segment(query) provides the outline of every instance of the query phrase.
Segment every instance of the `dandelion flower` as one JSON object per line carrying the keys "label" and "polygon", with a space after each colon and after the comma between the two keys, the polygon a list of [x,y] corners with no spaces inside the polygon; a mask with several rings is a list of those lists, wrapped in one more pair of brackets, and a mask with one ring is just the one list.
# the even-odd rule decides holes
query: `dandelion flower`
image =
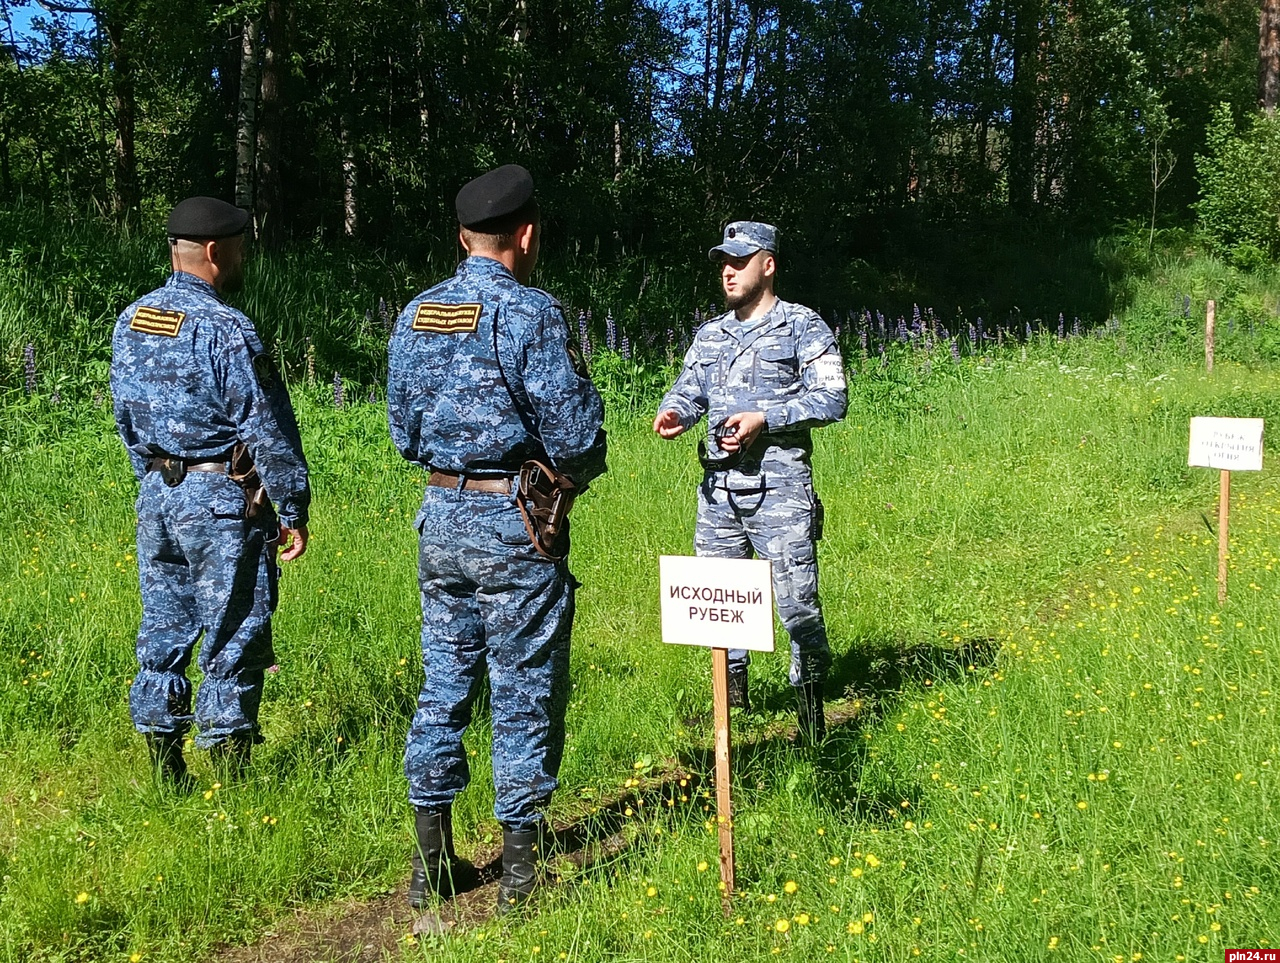
{"label": "dandelion flower", "polygon": [[790,928],[790,920],[783,918],[781,918],[775,921],[774,928],[779,933],[786,933]]}
{"label": "dandelion flower", "polygon": [[798,890],[798,885],[795,881],[788,880],[784,885],[783,889],[786,894],[791,895],[795,894]]}

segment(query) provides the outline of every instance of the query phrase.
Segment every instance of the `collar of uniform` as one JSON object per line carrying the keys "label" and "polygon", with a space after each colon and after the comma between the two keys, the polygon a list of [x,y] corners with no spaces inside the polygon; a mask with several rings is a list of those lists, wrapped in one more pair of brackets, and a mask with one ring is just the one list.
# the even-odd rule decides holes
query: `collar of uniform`
{"label": "collar of uniform", "polygon": [[166,287],[181,288],[207,294],[221,301],[221,299],[216,290],[210,283],[192,274],[181,271],[176,271],[171,274],[166,283]]}
{"label": "collar of uniform", "polygon": [[500,262],[492,258],[480,255],[470,255],[459,265],[458,274],[469,276],[487,277],[504,276],[514,279],[514,275]]}
{"label": "collar of uniform", "polygon": [[738,319],[733,310],[728,313],[727,329],[740,341],[754,340],[756,336],[773,327],[785,319],[785,313],[782,300],[775,297],[774,303],[764,315],[754,320],[745,322]]}

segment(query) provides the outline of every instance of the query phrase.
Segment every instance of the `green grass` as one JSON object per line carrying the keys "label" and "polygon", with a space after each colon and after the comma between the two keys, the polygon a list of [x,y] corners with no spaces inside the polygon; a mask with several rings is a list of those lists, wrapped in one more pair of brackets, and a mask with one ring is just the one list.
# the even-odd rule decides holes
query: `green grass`
{"label": "green grass", "polygon": [[[1272,470],[1235,477],[1231,599],[1215,604],[1216,543],[1200,513],[1213,517],[1217,473],[1184,466],[1191,414],[1280,417],[1280,374],[1223,364],[1211,379],[1191,365],[1093,340],[1016,350],[856,380],[849,419],[818,434],[815,471],[828,516],[821,585],[840,681],[861,712],[816,753],[796,751],[777,735],[790,710],[784,654],[756,658],[752,682],[761,710],[735,720],[738,884],[731,918],[720,915],[712,805],[704,782],[688,802],[650,798],[624,826],[629,849],[541,898],[535,916],[402,946],[406,960],[518,960],[861,959],[1213,960],[1226,947],[1280,944],[1278,645],[1280,498]],[[393,453],[378,404],[332,410],[319,389],[296,395],[317,490],[311,550],[285,571],[277,630],[280,671],[268,680],[262,745],[248,784],[216,788],[204,755],[193,754],[202,792],[177,801],[151,788],[142,741],[130,728],[126,699],[139,606],[132,541],[132,480],[106,411],[86,402],[14,401],[0,418],[0,960],[202,960],[223,943],[247,943],[300,906],[385,893],[406,877],[410,822],[399,756],[420,677],[414,530],[421,478]],[[555,813],[567,819],[674,763],[707,777],[709,654],[659,642],[657,556],[691,551],[696,465],[691,438],[663,445],[648,431],[646,413],[610,415],[611,469],[574,510],[574,570],[583,583],[575,631],[569,741]],[[485,718],[469,734],[474,780],[455,813],[461,851],[472,852],[494,840]]]}

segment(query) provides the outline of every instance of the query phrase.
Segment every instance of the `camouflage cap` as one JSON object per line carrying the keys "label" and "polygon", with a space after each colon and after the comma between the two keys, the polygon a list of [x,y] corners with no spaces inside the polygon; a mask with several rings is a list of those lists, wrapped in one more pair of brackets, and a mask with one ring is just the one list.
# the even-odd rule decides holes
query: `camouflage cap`
{"label": "camouflage cap", "polygon": [[725,256],[734,257],[746,257],[762,249],[776,254],[778,250],[778,229],[773,225],[761,222],[747,221],[736,221],[728,224],[725,228],[722,244],[710,249],[708,255],[710,260],[716,261]]}

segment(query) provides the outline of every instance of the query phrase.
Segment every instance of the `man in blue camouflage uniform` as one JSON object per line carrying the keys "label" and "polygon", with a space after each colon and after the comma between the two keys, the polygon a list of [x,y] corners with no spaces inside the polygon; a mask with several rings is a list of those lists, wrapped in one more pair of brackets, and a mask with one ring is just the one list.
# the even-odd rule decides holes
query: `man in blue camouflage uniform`
{"label": "man in blue camouflage uniform", "polygon": [[[224,303],[220,295],[240,290],[248,213],[214,198],[194,197],[177,204],[167,222],[173,272],[165,284],[125,309],[114,329],[111,386],[116,422],[139,483],[137,545],[143,616],[137,640],[138,671],[129,694],[133,723],[146,737],[160,776],[181,789],[193,785],[183,754],[183,740],[193,721],[199,729],[195,745],[210,749],[218,768],[230,776],[242,771],[259,736],[258,717],[265,671],[274,661],[270,621],[277,599],[277,549],[284,543],[283,560],[298,558],[305,551],[310,497],[307,468],[290,399],[250,319]],[[192,710],[192,687],[185,674],[196,644],[203,634],[198,663],[204,676]],[[245,477],[249,457],[258,474]]]}
{"label": "man in blue camouflage uniform", "polygon": [[[790,680],[797,692],[800,743],[814,743],[824,738],[823,687],[831,656],[818,595],[816,543],[821,536],[823,510],[812,485],[810,429],[842,419],[847,405],[845,375],[838,347],[829,326],[812,310],[774,296],[778,231],[772,225],[741,220],[727,225],[722,242],[708,253],[719,264],[728,312],[705,323],[696,334],[675,384],[662,400],[653,428],[664,440],[677,437],[706,415],[708,420],[695,537],[697,555],[745,559],[754,554],[771,562],[778,614],[791,640]],[[729,651],[730,704],[748,708],[747,651]]]}
{"label": "man in blue camouflage uniform", "polygon": [[456,198],[461,243],[468,253],[454,276],[410,301],[397,321],[389,347],[388,411],[391,437],[402,455],[428,472],[418,527],[424,682],[407,740],[405,763],[417,839],[408,902],[421,908],[433,893],[445,894],[458,888],[450,812],[453,800],[469,781],[469,770],[462,740],[488,665],[496,816],[505,831],[498,911],[506,911],[532,894],[544,807],[556,786],[565,738],[570,636],[576,585],[563,558],[553,560],[535,550],[514,496],[515,477],[527,459],[543,460],[583,485],[604,471],[603,406],[571,341],[560,305],[547,293],[525,286],[537,261],[540,225],[531,176],[520,166],[507,164],[466,184]]}

